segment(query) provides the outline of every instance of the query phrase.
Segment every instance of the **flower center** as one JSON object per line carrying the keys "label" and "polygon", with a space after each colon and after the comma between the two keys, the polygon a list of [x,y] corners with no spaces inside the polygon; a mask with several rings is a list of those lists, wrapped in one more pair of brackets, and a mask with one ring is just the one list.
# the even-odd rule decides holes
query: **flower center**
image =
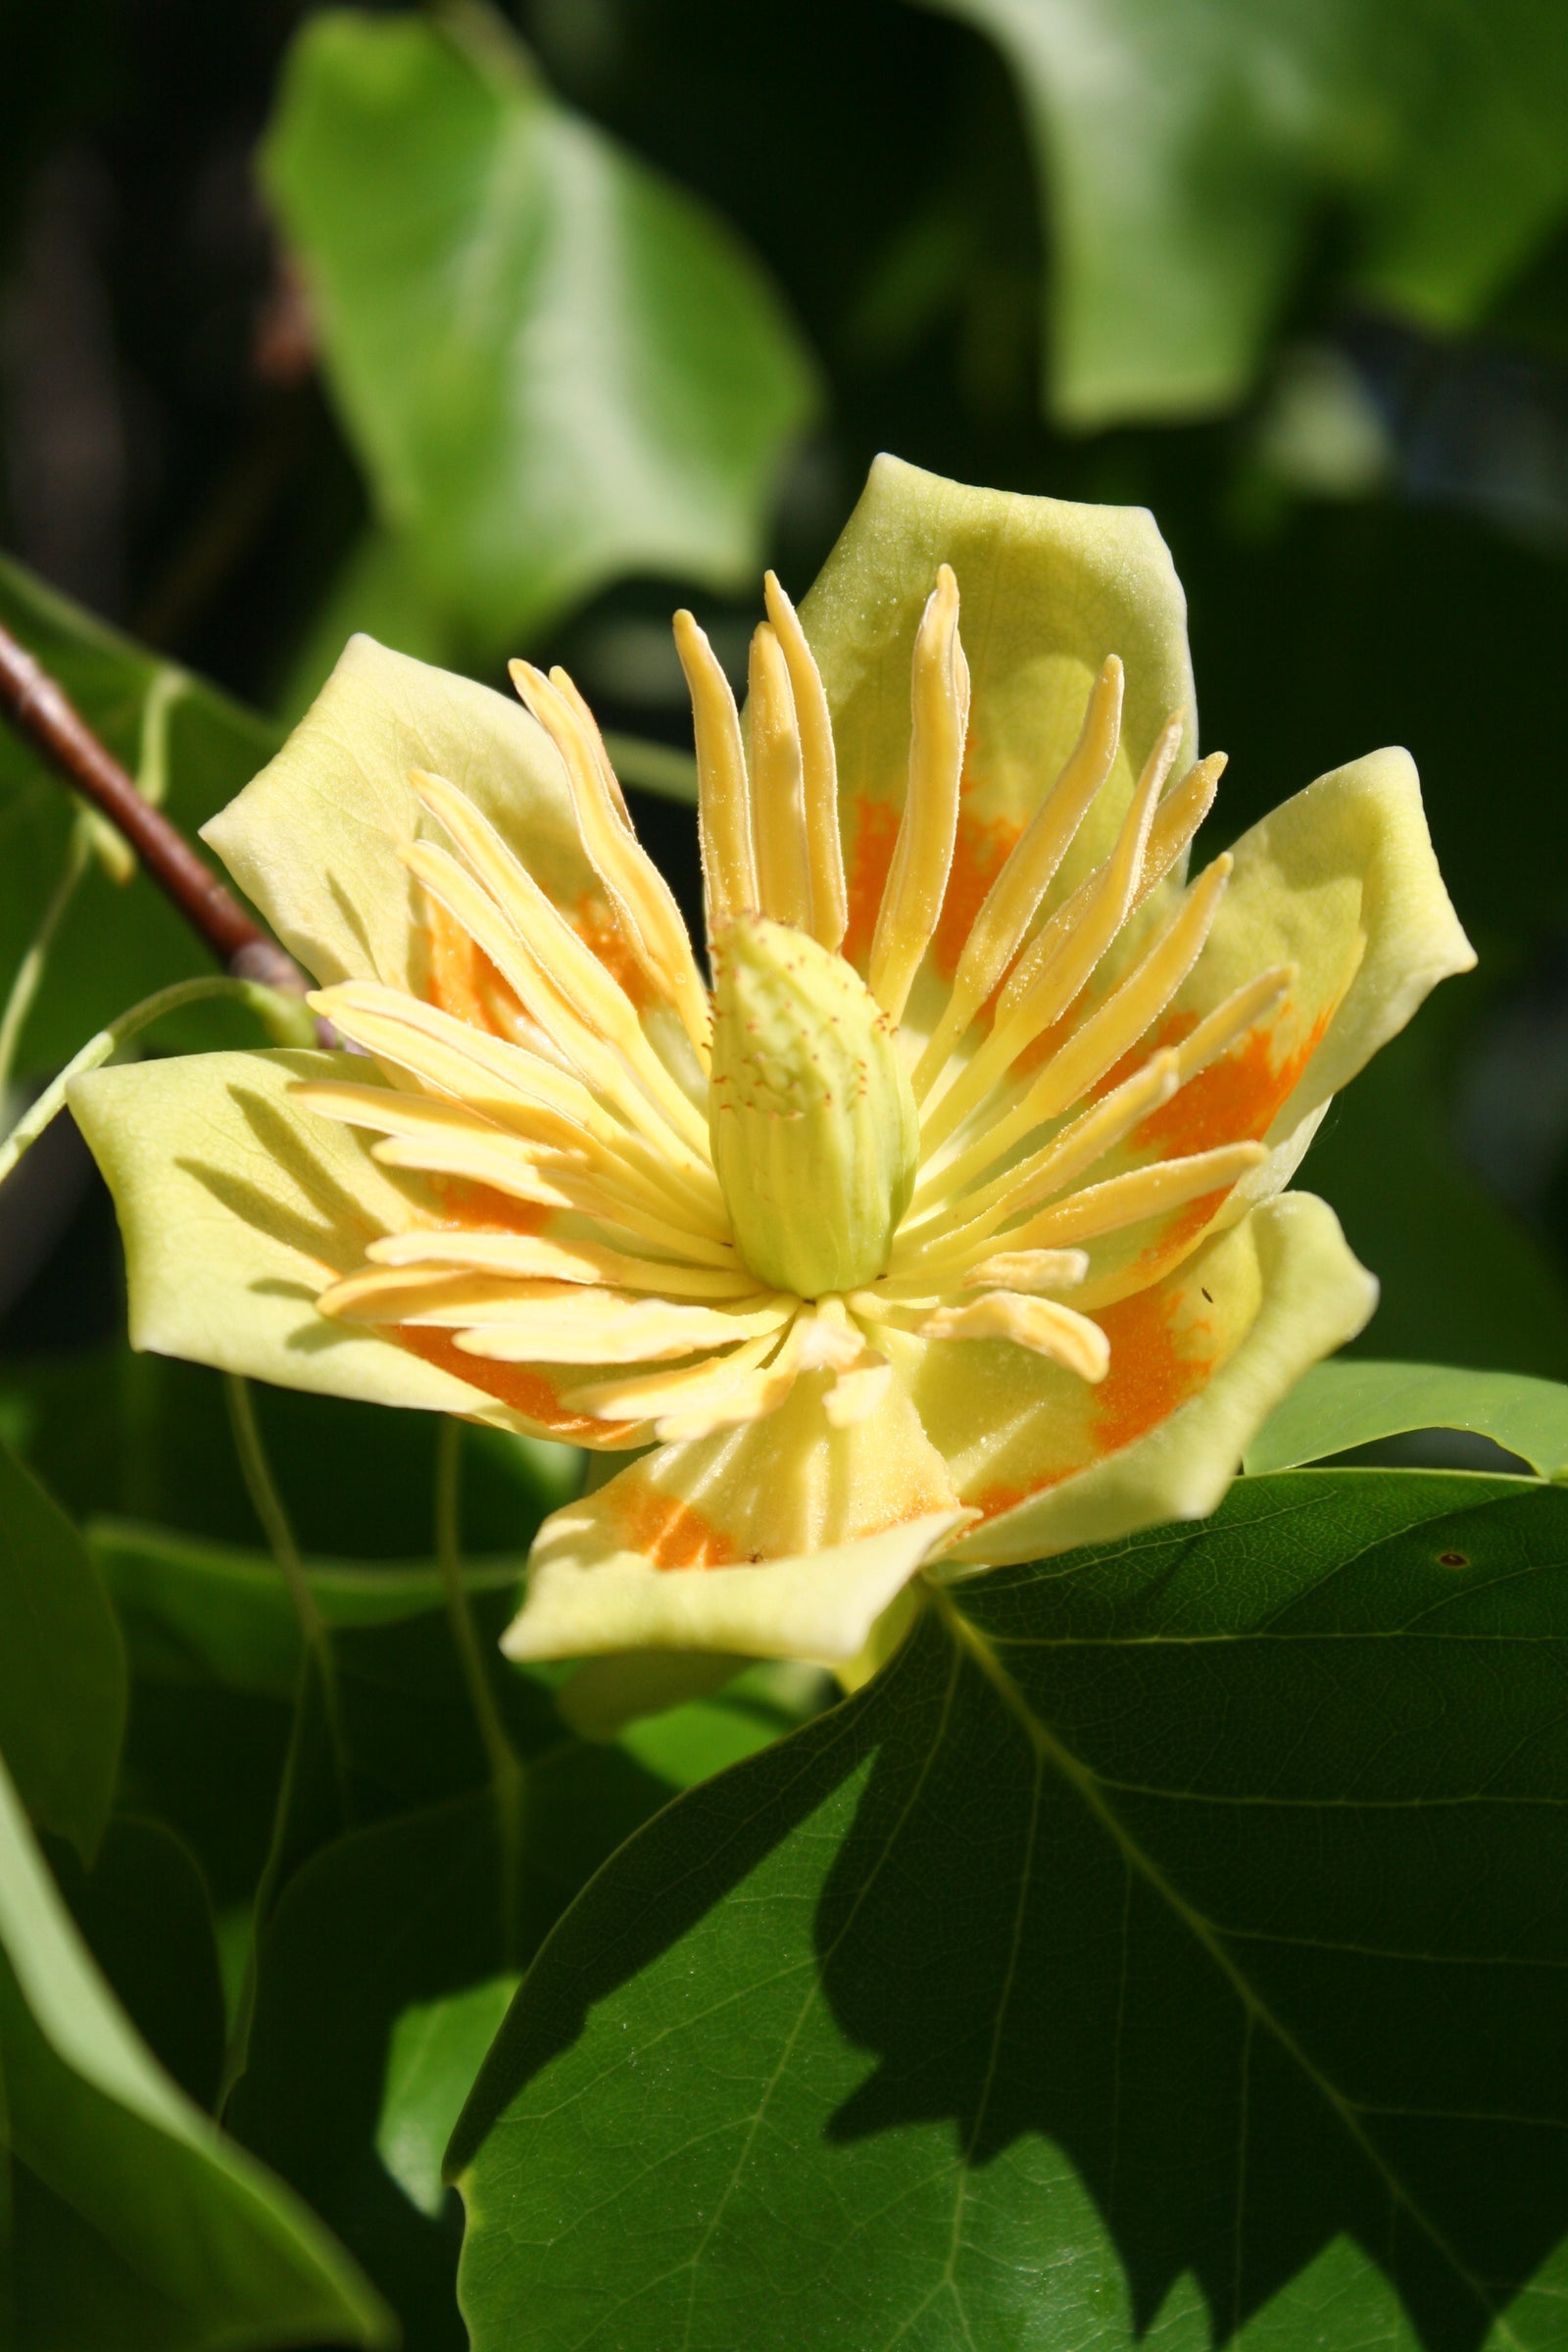
{"label": "flower center", "polygon": [[918,1156],[918,1126],[910,1089],[896,1048],[893,1025],[847,961],[805,932],[760,915],[742,914],[725,925],[713,945],[714,1008],[709,1124],[713,1160],[741,1254],[760,1280],[808,1298],[858,1288],[882,1273],[912,1191]]}

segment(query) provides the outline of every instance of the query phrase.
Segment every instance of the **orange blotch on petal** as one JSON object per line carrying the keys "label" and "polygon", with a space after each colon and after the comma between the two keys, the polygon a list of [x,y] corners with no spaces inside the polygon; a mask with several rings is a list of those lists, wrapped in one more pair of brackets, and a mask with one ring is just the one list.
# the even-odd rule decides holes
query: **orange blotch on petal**
{"label": "orange blotch on petal", "polygon": [[628,948],[612,909],[598,893],[584,892],[567,918],[578,935],[614,979],[638,1012],[646,1009],[658,1001],[658,994]]}
{"label": "orange blotch on petal", "polygon": [[[939,977],[951,983],[982,904],[1020,834],[1020,826],[1004,816],[981,819],[960,802],[952,866],[940,917],[930,953]],[[966,799],[971,789],[966,761],[962,791]]]}
{"label": "orange blotch on petal", "polygon": [[[1181,1312],[1189,1302],[1179,1294],[1152,1288],[1099,1311],[1096,1317],[1110,1343],[1110,1368],[1103,1382],[1093,1392],[1092,1430],[1098,1455],[1117,1452],[1165,1420],[1207,1383],[1219,1360],[1207,1320]],[[1212,1201],[1201,1205],[1206,1216],[1213,1214]]]}
{"label": "orange blotch on petal", "polygon": [[[421,1326],[395,1326],[391,1333],[410,1351],[535,1423],[557,1439],[612,1448],[628,1441],[640,1425],[629,1422],[608,1422],[579,1414],[561,1404],[554,1381],[539,1368],[491,1362],[459,1350],[452,1332]],[[580,1366],[571,1367],[574,1381],[587,1377]]]}
{"label": "orange blotch on petal", "polygon": [[862,974],[868,965],[877,919],[897,839],[901,812],[887,801],[863,800],[857,807],[847,884],[848,923],[841,953]]}
{"label": "orange blotch on petal", "polygon": [[514,1039],[523,1008],[517,995],[470,936],[438,900],[426,899],[425,947],[427,1001],[451,1016],[508,1041]]}
{"label": "orange blotch on petal", "polygon": [[741,1557],[733,1542],[687,1502],[643,1481],[629,1487],[624,1494],[614,1494],[612,1515],[616,1530],[628,1548],[642,1554],[661,1570],[703,1569],[734,1565]]}
{"label": "orange blotch on petal", "polygon": [[[1188,1155],[1229,1143],[1262,1139],[1296,1087],[1322,1039],[1332,1016],[1332,1007],[1320,1014],[1306,1038],[1276,1060],[1273,1048],[1277,1028],[1256,1027],[1226,1054],[1200,1072],[1136,1129],[1130,1141],[1134,1150],[1155,1151],[1162,1156]],[[1142,1058],[1156,1045],[1179,1043],[1182,1032],[1161,1036],[1138,1049]]]}

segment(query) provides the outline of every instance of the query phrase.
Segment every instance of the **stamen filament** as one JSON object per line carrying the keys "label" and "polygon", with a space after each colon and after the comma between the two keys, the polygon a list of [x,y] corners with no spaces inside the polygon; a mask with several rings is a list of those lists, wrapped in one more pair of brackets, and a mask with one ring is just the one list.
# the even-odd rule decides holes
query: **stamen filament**
{"label": "stamen filament", "polygon": [[893,1021],[901,1019],[912,980],[937,926],[952,863],[969,707],[969,676],[958,636],[958,590],[953,570],[944,563],[925,608],[916,637],[911,679],[911,737],[906,797],[871,948],[868,987]]}
{"label": "stamen filament", "polygon": [[1118,746],[1124,680],[1121,661],[1109,656],[1091,691],[1079,738],[1046,799],[1010,852],[979,910],[959,959],[949,1004],[920,1059],[911,1082],[916,1101],[921,1102],[979,1008],[997,985],[1016,952],[1067,850],[1109,774]]}
{"label": "stamen filament", "polygon": [[922,1121],[922,1151],[928,1155],[966,1119],[976,1106],[1005,1075],[1017,1055],[1059,1019],[1074,1003],[1124,924],[1134,902],[1158,795],[1178,749],[1183,721],[1174,713],[1154,745],[1128,808],[1114,851],[1093,880],[1080,914],[1064,932],[1009,1012],[1002,1005],[990,1036]]}
{"label": "stamen filament", "polygon": [[468,1229],[416,1228],[384,1237],[368,1246],[365,1254],[371,1263],[390,1267],[446,1266],[524,1280],[558,1281],[711,1299],[757,1297],[760,1288],[745,1267],[723,1270],[634,1257],[590,1242],[565,1243],[541,1235],[522,1235]]}
{"label": "stamen filament", "polygon": [[805,821],[802,746],[787,664],[777,637],[765,623],[755,631],[751,648],[747,721],[750,734],[751,796],[760,909],[769,917],[802,930],[811,930],[811,885]]}
{"label": "stamen filament", "polygon": [[699,781],[699,829],[709,942],[736,915],[756,911],[760,903],[754,852],[749,780],[738,714],[729,683],[708,638],[690,612],[683,609],[674,615],[674,639],[692,702]]}
{"label": "stamen filament", "polygon": [[1053,1299],[998,1291],[964,1305],[937,1307],[919,1326],[920,1336],[933,1340],[1005,1340],[1055,1361],[1091,1385],[1098,1385],[1109,1370],[1110,1348],[1102,1329],[1086,1316]]}
{"label": "stamen filament", "polygon": [[772,570],[763,575],[766,610],[787,664],[801,745],[805,829],[810,882],[811,933],[829,951],[838,952],[847,926],[848,911],[839,819],[836,755],[826,692],[795,609]]}
{"label": "stamen filament", "polygon": [[513,662],[509,669],[521,699],[557,746],[565,769],[585,852],[619,917],[630,950],[649,981],[672,1002],[700,1058],[707,1067],[710,1024],[707,998],[697,971],[684,922],[669,888],[640,846],[623,812],[624,801],[607,786],[601,758],[562,686],[566,674],[559,670],[549,678],[525,662]]}

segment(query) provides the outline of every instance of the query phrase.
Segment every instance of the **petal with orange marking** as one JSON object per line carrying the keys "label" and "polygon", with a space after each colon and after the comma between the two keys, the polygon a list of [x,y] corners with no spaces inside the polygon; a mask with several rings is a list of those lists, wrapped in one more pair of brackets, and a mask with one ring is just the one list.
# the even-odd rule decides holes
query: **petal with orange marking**
{"label": "petal with orange marking", "polygon": [[[1120,654],[1128,671],[1122,744],[1112,773],[1060,870],[1050,903],[1066,895],[1108,848],[1144,760],[1172,710],[1194,710],[1184,597],[1152,518],[1145,510],[1097,507],[963,487],[883,455],[801,612],[827,693],[837,742],[851,920],[845,951],[862,971],[905,795],[909,751],[910,664],[915,633],[940,563],[952,564],[961,592],[960,631],[974,685],[951,899],[956,910],[979,903],[1006,850],[1053,782],[1077,739],[1091,687],[1108,654]],[[938,985],[945,958],[950,976],[957,912],[938,933],[929,975]]]}
{"label": "petal with orange marking", "polygon": [[1303,1372],[1360,1331],[1376,1303],[1376,1283],[1352,1256],[1332,1209],[1311,1195],[1289,1193],[1263,1204],[1237,1225],[1212,1237],[1174,1275],[1098,1316],[1111,1343],[1110,1371],[1094,1391],[1049,1366],[977,1365],[980,1346],[965,1348],[960,1366],[945,1364],[935,1345],[913,1377],[911,1392],[931,1439],[946,1452],[962,1498],[985,1515],[951,1547],[955,1572],[1052,1554],[1169,1520],[1201,1517],[1217,1506],[1254,1432]]}
{"label": "petal with orange marking", "polygon": [[835,1429],[821,1408],[827,1375],[801,1379],[784,1407],[758,1422],[645,1454],[593,1494],[547,1519],[533,1549],[525,1605],[504,1640],[509,1655],[529,1659],[600,1655],[646,1647],[835,1662],[858,1655],[882,1610],[965,1515],[942,1458],[930,1445],[908,1400],[895,1389],[865,1421]]}
{"label": "petal with orange marking", "polygon": [[1406,752],[1384,749],[1326,775],[1270,813],[1236,843],[1233,874],[1203,954],[1171,1008],[1177,1020],[1202,1017],[1245,982],[1269,967],[1295,962],[1300,975],[1291,997],[1258,1035],[1200,1076],[1146,1124],[1150,1143],[1167,1152],[1250,1137],[1281,1145],[1404,1026],[1439,980],[1473,967],[1475,958],[1444,886],[1426,823],[1416,772]]}
{"label": "petal with orange marking", "polygon": [[[289,1091],[301,1079],[373,1082],[373,1066],[363,1057],[294,1051],[215,1054],[102,1069],[74,1082],[70,1102],[114,1195],[125,1247],[132,1345],[297,1389],[466,1415],[538,1435],[563,1434],[544,1416],[509,1404],[474,1364],[462,1366],[404,1346],[391,1334],[324,1318],[314,1303],[325,1286],[362,1268],[368,1244],[385,1234],[448,1222],[455,1197],[422,1177],[383,1168],[371,1155],[368,1135],[304,1108]],[[484,1197],[485,1219],[502,1209],[497,1196]]]}

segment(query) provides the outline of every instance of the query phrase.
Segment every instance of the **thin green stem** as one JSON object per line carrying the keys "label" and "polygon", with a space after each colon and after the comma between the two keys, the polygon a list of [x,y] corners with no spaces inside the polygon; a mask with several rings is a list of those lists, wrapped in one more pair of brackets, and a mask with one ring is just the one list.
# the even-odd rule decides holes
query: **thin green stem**
{"label": "thin green stem", "polygon": [[438,1565],[455,1646],[489,1767],[496,1801],[501,1872],[503,1940],[507,1965],[514,1964],[518,1944],[518,1861],[525,1770],[505,1727],[474,1623],[463,1576],[461,1517],[462,1424],[448,1415],[438,1427],[435,1477],[435,1535]]}
{"label": "thin green stem", "polygon": [[310,1585],[288,1514],[273,1477],[255,1414],[249,1384],[242,1376],[230,1373],[223,1375],[231,1428],[246,1491],[290,1595],[303,1641],[318,1666],[344,1819],[349,1817],[349,1785],[336,1666],[329,1632]]}
{"label": "thin green stem", "polygon": [[78,1076],[103,1066],[131,1039],[166,1014],[206,999],[226,997],[248,1005],[273,1026],[298,1019],[299,1004],[260,983],[213,975],[174,984],[142,1001],[89,1039],[0,1144],[0,1182],[66,1105],[69,1085]]}
{"label": "thin green stem", "polygon": [[88,850],[81,823],[73,826],[66,859],[59,879],[18,967],[0,1020],[0,1093],[8,1086],[20,1042],[42,978],[53,940],[87,864]]}

